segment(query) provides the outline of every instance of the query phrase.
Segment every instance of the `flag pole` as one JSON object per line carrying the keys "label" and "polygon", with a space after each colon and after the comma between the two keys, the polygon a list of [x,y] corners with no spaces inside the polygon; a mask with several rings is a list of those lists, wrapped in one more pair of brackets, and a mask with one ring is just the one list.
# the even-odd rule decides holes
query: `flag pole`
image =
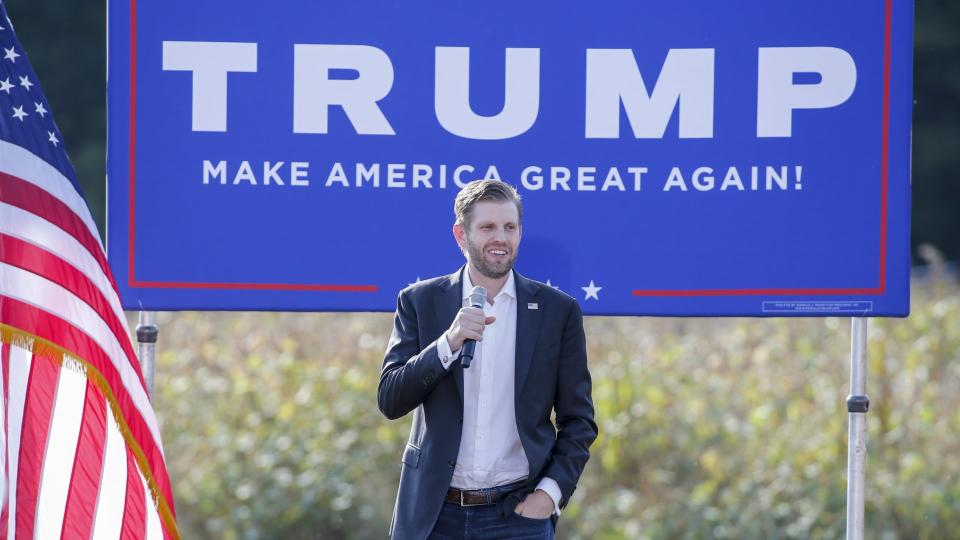
{"label": "flag pole", "polygon": [[867,432],[866,433],[866,417],[869,407],[869,399],[865,391],[866,380],[867,318],[858,317],[851,319],[850,394],[847,399],[848,419],[847,509],[846,540],[864,540],[865,477]]}
{"label": "flag pole", "polygon": [[138,325],[136,329],[138,344],[138,350],[141,367],[148,393],[152,401],[153,394],[156,346],[159,330],[156,324],[156,313],[151,311],[145,311],[141,310],[139,313]]}

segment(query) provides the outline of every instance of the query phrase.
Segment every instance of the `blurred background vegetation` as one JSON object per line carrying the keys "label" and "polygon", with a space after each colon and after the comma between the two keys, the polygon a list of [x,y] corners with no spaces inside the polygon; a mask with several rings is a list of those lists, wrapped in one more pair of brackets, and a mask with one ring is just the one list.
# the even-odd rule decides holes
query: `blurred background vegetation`
{"label": "blurred background vegetation", "polygon": [[[586,539],[835,539],[844,537],[850,319],[674,319],[589,317],[586,326],[600,435],[574,498],[560,521],[558,537]],[[385,538],[400,472],[400,453],[409,431],[410,417],[391,422],[382,418],[375,404],[379,369],[393,317],[387,314],[198,313],[160,313],[161,336],[155,400],[185,539]],[[911,317],[870,320],[867,388],[873,405],[868,417],[866,539],[960,539],[960,290],[946,278],[916,283]]]}
{"label": "blurred background vegetation", "polygon": [[[630,538],[840,538],[844,534],[849,327],[847,319],[723,320],[588,318],[587,328],[601,434],[580,486],[561,523],[561,537],[609,539]],[[399,455],[410,421],[387,422],[376,411],[376,381],[391,317],[383,314],[278,314],[162,313],[156,402],[185,539],[384,538],[399,476]],[[960,1],[917,0],[914,88],[912,252],[916,262],[930,262],[915,282],[909,320],[871,320],[867,388],[873,404],[869,417],[866,537],[884,540],[960,538],[960,293],[954,275],[940,261],[960,258]],[[105,2],[9,0],[4,2],[43,85],[100,229],[105,231]]]}

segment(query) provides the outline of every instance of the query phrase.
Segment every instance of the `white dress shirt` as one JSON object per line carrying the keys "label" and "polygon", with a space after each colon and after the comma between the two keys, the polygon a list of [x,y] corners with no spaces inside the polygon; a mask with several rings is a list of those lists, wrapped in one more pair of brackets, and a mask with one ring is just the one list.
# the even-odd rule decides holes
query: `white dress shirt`
{"label": "white dress shirt", "polygon": [[[515,367],[517,308],[515,279],[512,270],[506,282],[492,304],[488,301],[484,306],[485,316],[495,316],[496,320],[485,328],[482,341],[477,342],[473,360],[470,367],[464,370],[464,404],[461,442],[451,485],[461,489],[476,489],[494,487],[527,478],[530,474],[528,461],[520,440],[516,421],[515,404]],[[451,351],[445,332],[437,342],[438,351],[443,367],[447,370],[460,353]],[[559,515],[560,488],[554,480],[544,476],[536,487],[547,493],[554,502],[555,512]],[[466,269],[463,274],[462,289],[463,306],[469,306],[469,295],[474,286]]]}

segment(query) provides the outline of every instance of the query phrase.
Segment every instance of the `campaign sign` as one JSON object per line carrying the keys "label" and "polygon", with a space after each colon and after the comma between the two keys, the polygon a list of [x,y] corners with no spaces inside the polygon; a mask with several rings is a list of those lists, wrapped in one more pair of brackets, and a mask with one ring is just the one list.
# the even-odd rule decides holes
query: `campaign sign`
{"label": "campaign sign", "polygon": [[516,185],[525,203],[517,270],[577,297],[586,313],[623,315],[902,316],[908,314],[912,2],[897,0],[869,2],[672,1],[548,2],[297,1],[270,3],[232,0],[147,2],[111,0],[109,7],[109,252],[124,305],[128,309],[394,310],[397,292],[417,280],[452,272],[464,262],[452,233],[454,196],[467,181],[495,177]]}

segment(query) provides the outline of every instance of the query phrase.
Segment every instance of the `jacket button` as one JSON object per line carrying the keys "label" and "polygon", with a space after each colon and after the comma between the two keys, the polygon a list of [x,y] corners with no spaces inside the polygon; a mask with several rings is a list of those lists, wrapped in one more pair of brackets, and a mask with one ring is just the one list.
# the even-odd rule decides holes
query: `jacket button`
{"label": "jacket button", "polygon": [[449,459],[448,464],[451,468],[455,467],[456,463],[454,460],[450,460]]}
{"label": "jacket button", "polygon": [[462,416],[461,418],[458,418],[458,423],[461,424],[462,424],[463,420]]}

